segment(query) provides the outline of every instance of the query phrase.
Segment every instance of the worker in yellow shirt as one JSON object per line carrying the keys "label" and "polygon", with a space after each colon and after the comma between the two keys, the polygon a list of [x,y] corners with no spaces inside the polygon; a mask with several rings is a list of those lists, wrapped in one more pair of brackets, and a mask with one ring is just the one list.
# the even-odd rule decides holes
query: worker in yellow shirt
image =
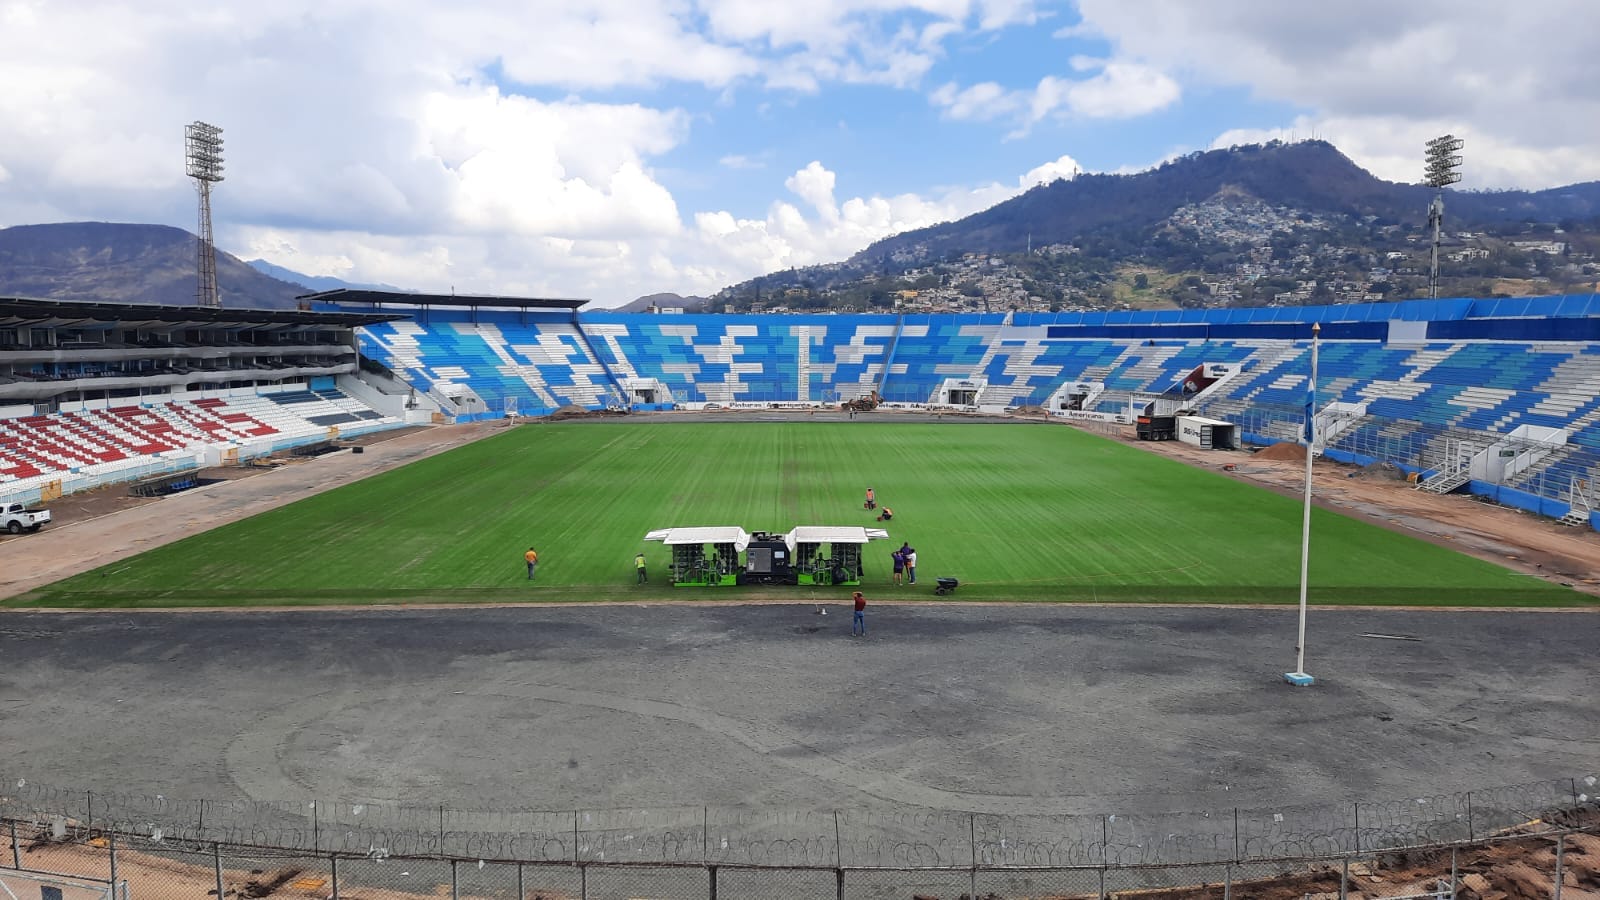
{"label": "worker in yellow shirt", "polygon": [[538,555],[535,549],[530,546],[524,555],[527,568],[527,574],[528,580],[533,580],[538,562]]}
{"label": "worker in yellow shirt", "polygon": [[647,583],[646,560],[645,554],[641,551],[636,556],[634,560],[637,572],[637,583]]}

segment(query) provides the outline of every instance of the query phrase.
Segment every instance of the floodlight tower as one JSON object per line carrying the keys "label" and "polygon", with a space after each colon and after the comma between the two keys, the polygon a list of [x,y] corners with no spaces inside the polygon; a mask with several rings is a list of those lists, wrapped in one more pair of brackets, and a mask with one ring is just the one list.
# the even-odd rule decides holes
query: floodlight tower
{"label": "floodlight tower", "polygon": [[197,269],[197,301],[200,306],[221,307],[217,283],[210,200],[210,190],[212,184],[223,180],[222,140],[220,127],[196,121],[185,128],[187,175],[196,180],[199,198],[199,215]]}
{"label": "floodlight tower", "polygon": [[1445,186],[1459,182],[1462,177],[1458,170],[1463,161],[1461,156],[1453,155],[1464,147],[1464,141],[1449,134],[1428,141],[1426,145],[1425,185],[1435,189],[1436,193],[1429,209],[1429,224],[1433,233],[1430,267],[1429,296],[1436,299],[1438,295],[1439,267],[1439,253],[1443,215],[1442,191]]}

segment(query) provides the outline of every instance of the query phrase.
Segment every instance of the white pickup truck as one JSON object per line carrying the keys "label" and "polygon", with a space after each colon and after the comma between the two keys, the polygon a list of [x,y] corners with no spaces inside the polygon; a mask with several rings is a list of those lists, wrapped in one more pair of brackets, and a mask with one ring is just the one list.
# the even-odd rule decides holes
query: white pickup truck
{"label": "white pickup truck", "polygon": [[16,535],[25,531],[36,532],[46,523],[51,522],[51,512],[47,509],[27,509],[24,504],[15,503],[6,506],[0,516],[0,527],[11,534]]}

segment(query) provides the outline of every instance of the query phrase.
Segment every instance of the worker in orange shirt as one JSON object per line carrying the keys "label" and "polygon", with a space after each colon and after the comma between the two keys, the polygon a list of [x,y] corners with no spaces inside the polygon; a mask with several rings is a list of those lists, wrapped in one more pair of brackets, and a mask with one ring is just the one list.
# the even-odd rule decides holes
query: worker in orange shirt
{"label": "worker in orange shirt", "polygon": [[527,574],[528,580],[533,580],[538,562],[538,555],[535,549],[530,546],[524,555],[527,568]]}

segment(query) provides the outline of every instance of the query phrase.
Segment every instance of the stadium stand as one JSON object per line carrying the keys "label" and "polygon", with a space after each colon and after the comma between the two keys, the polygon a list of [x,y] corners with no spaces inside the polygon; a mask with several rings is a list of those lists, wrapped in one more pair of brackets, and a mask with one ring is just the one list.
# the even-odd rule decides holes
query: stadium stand
{"label": "stadium stand", "polygon": [[[526,412],[567,403],[596,408],[641,382],[656,386],[678,406],[837,401],[876,392],[890,404],[933,405],[949,402],[958,383],[964,405],[995,411],[1035,403],[1056,414],[1128,420],[1132,404],[1160,396],[1238,424],[1255,441],[1298,440],[1309,383],[1310,323],[1322,325],[1318,396],[1328,452],[1356,461],[1391,460],[1429,478],[1466,448],[1476,455],[1515,444],[1516,468],[1488,486],[1463,475],[1463,486],[1563,516],[1600,502],[1588,485],[1600,468],[1600,300],[1593,296],[1504,299],[1457,299],[1300,308],[940,315],[656,315],[470,307],[425,309],[426,316],[363,328],[363,347],[425,389],[464,385],[494,414],[502,398],[517,393]],[[1553,506],[1502,493],[1507,487],[1563,502]],[[1228,375],[1196,384],[1189,376],[1209,366]],[[1079,406],[1066,405],[1063,391],[1076,383]]]}
{"label": "stadium stand", "polygon": [[0,499],[29,502],[95,486],[268,454],[281,449],[405,424],[404,396],[385,398],[382,391],[353,380],[345,382],[387,408],[382,411],[340,389],[339,378],[351,379],[358,368],[354,327],[396,318],[386,315],[86,303],[0,298],[0,341],[10,348],[0,360]]}
{"label": "stadium stand", "polygon": [[[1600,503],[1600,299],[1592,296],[1414,301],[1331,307],[942,315],[714,315],[578,313],[581,302],[341,291],[307,297],[321,312],[167,311],[111,304],[77,304],[74,325],[34,347],[28,321],[55,321],[60,303],[0,299],[0,342],[12,347],[0,369],[0,488],[196,456],[206,447],[264,448],[417,421],[417,409],[452,419],[543,413],[567,405],[589,408],[832,403],[873,393],[892,405],[963,405],[994,411],[1037,404],[1058,415],[1126,421],[1139,405],[1159,398],[1234,423],[1254,443],[1300,439],[1309,384],[1311,325],[1321,326],[1317,395],[1321,444],[1332,458],[1400,464],[1432,489],[1466,489],[1576,522]],[[385,370],[400,379],[380,391]]]}

